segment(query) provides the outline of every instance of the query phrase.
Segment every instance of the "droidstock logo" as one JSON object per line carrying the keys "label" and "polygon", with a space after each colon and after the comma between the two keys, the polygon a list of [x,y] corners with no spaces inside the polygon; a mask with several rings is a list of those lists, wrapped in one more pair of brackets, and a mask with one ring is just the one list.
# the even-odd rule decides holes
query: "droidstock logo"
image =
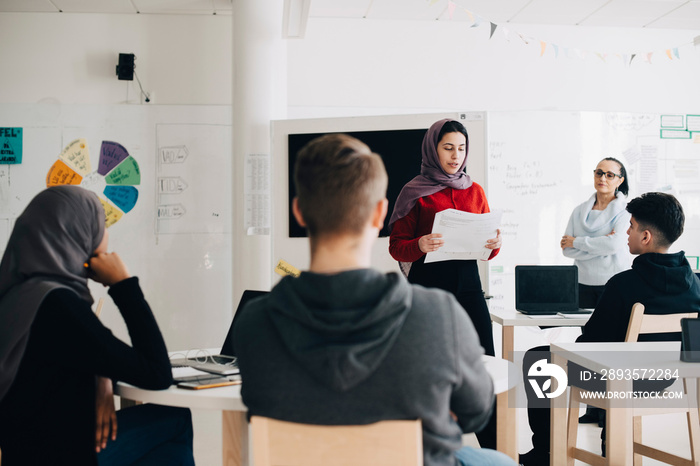
{"label": "droidstock logo", "polygon": [[[565,371],[560,367],[554,364],[548,363],[546,359],[540,359],[533,364],[528,371],[528,380],[538,398],[554,398],[562,394],[566,389],[568,380]],[[547,392],[551,387],[552,378],[556,379],[557,383],[557,389],[553,392]],[[548,377],[542,381],[541,387],[538,380],[544,377]]]}

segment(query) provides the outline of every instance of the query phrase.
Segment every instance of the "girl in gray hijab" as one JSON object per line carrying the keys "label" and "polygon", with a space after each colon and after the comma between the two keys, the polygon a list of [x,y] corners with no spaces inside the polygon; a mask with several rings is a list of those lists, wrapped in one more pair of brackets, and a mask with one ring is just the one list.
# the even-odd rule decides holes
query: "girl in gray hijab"
{"label": "girl in gray hijab", "polygon": [[[167,350],[153,315],[143,296],[136,276],[132,278],[118,254],[107,252],[108,238],[103,207],[95,194],[77,186],[55,186],[40,192],[17,219],[0,265],[0,446],[4,466],[35,464],[98,464],[98,452],[109,453],[99,465],[126,463],[159,449],[159,457],[177,450],[177,460],[168,464],[193,464],[190,411],[158,406],[120,411],[119,419],[114,413],[110,378],[153,389],[167,388],[172,380]],[[91,308],[93,300],[88,287],[88,278],[107,286],[129,329],[132,347],[121,341],[99,322]],[[172,445],[173,432],[167,432],[164,439],[133,442],[125,449],[117,439],[117,425],[121,426],[119,438],[130,438],[128,432],[162,419],[179,430],[177,445]]]}

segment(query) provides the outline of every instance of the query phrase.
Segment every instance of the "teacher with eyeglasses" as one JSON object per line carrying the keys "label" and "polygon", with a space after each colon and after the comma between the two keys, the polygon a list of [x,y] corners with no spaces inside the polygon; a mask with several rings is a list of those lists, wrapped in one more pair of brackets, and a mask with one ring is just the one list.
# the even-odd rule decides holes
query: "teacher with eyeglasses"
{"label": "teacher with eyeglasses", "polygon": [[[579,308],[595,308],[608,280],[614,275],[631,267],[631,256],[628,249],[626,233],[629,227],[630,215],[626,210],[626,197],[629,191],[626,169],[620,161],[610,156],[599,162],[593,173],[595,194],[574,209],[560,243],[564,256],[574,259],[574,263],[578,268],[579,290]],[[597,423],[602,427],[605,421],[605,411],[588,405],[584,415],[579,418],[579,423]]]}
{"label": "teacher with eyeglasses", "polygon": [[608,280],[614,275],[631,267],[631,257],[628,251],[626,231],[629,227],[630,215],[626,210],[626,197],[629,191],[626,169],[620,161],[610,156],[599,162],[593,173],[593,178],[595,193],[586,201],[574,209],[560,243],[564,256],[574,259],[574,264],[578,267],[579,289],[579,307],[584,308],[595,308]]}

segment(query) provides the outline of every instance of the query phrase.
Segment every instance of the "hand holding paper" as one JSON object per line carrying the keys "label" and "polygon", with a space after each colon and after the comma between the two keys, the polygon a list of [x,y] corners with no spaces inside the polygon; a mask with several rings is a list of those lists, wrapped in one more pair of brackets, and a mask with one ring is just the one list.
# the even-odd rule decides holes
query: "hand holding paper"
{"label": "hand holding paper", "polygon": [[436,251],[427,253],[425,263],[452,260],[488,259],[492,250],[500,247],[501,242],[499,228],[501,217],[501,212],[494,212],[482,214],[477,214],[465,212],[454,209],[446,209],[436,214],[432,234],[440,233],[445,244]]}

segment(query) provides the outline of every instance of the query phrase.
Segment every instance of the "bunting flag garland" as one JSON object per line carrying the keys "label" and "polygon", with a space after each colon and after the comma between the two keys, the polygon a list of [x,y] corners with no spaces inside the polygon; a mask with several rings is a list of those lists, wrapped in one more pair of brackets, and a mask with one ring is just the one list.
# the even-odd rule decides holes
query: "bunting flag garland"
{"label": "bunting flag garland", "polygon": [[456,5],[454,2],[450,1],[448,1],[448,10],[449,18],[452,19],[456,6]]}
{"label": "bunting flag garland", "polygon": [[[641,61],[652,65],[652,56],[657,52],[631,53],[617,53],[611,54],[603,52],[583,50],[576,48],[563,47],[558,44],[550,43],[543,40],[527,36],[517,31],[512,31],[505,27],[491,21],[487,20],[479,15],[465,8],[459,7],[467,15],[471,23],[470,28],[479,28],[483,22],[487,21],[490,27],[489,40],[493,39],[496,30],[500,28],[506,41],[510,43],[510,36],[511,32],[515,32],[525,45],[528,46],[532,43],[539,43],[540,49],[539,57],[544,57],[548,47],[553,50],[554,59],[560,59],[559,49],[563,50],[562,56],[568,59],[577,58],[582,59],[586,59],[589,53],[593,54],[606,64],[612,62],[607,59],[610,57],[615,57],[625,66],[631,66],[637,56],[643,57]],[[692,41],[688,42],[690,43],[666,49],[664,51],[669,60],[677,59],[681,59],[679,48],[686,45],[693,45]],[[448,16],[451,21],[454,17],[454,12],[459,5],[453,0],[447,0],[447,8]],[[442,0],[426,0],[431,7]]]}
{"label": "bunting flag garland", "polygon": [[471,11],[467,10],[465,10],[471,22],[474,23],[475,21],[474,15]]}
{"label": "bunting flag garland", "polygon": [[504,37],[507,42],[510,42],[510,36],[509,38],[510,33],[509,29],[505,27],[502,27],[501,29],[503,33]]}

